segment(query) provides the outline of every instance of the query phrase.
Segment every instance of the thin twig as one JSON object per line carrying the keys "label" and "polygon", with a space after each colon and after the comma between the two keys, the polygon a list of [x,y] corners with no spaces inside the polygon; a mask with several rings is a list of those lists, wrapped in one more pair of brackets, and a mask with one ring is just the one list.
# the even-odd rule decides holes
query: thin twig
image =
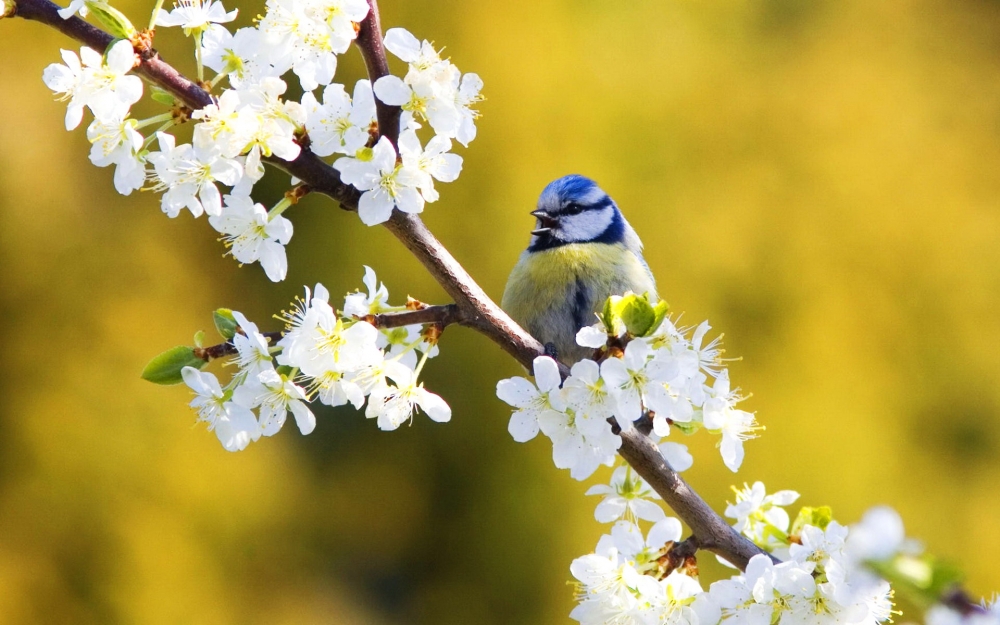
{"label": "thin twig", "polygon": [[[462,316],[456,304],[427,306],[414,310],[368,315],[359,319],[382,329],[387,329],[414,325],[435,324],[441,331],[449,325],[462,323]],[[237,354],[236,346],[230,341],[218,344],[207,347],[194,349],[195,356],[207,361]],[[261,333],[269,343],[273,344],[283,336],[283,331]],[[243,330],[237,329],[241,334]]]}
{"label": "thin twig", "polygon": [[452,324],[463,324],[463,319],[459,307],[453,303],[448,305],[427,306],[411,311],[378,314],[361,317],[361,319],[379,328],[387,329],[419,324],[436,324],[442,329]]}

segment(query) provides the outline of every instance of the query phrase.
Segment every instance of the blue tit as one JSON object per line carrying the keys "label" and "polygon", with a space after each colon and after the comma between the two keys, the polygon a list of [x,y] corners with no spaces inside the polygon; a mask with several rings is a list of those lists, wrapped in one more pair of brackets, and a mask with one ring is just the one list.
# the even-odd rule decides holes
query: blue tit
{"label": "blue tit", "polygon": [[596,323],[595,313],[599,311],[608,297],[630,291],[640,294],[648,292],[651,299],[656,300],[655,281],[642,255],[642,243],[615,203],[594,181],[579,175],[568,175],[552,182],[542,191],[536,210],[531,213],[537,220],[529,244],[509,276],[502,300],[502,308],[516,321],[549,349],[554,348],[556,358],[569,365],[592,354],[592,349],[577,345],[575,338],[579,328]]}

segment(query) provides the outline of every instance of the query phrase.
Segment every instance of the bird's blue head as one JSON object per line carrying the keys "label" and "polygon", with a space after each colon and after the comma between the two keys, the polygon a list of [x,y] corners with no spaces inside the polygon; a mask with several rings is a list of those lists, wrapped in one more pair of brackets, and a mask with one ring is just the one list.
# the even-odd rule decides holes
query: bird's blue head
{"label": "bird's blue head", "polygon": [[631,232],[614,201],[592,180],[580,175],[573,174],[562,177],[550,183],[542,192],[536,210],[531,213],[537,220],[536,229],[532,231],[532,238],[528,250],[539,251],[572,243],[585,243],[590,242],[611,244],[624,242]]}

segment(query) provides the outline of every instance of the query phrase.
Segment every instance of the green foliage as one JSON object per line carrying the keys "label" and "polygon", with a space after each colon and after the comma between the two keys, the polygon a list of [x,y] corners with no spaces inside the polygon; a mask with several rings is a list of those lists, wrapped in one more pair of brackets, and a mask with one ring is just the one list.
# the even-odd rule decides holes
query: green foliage
{"label": "green foliage", "polygon": [[231,309],[223,308],[219,308],[213,312],[213,320],[216,328],[220,335],[228,341],[234,337],[237,331],[238,325],[232,313]]}
{"label": "green foliage", "polygon": [[961,571],[953,565],[927,554],[919,556],[901,555],[885,561],[867,563],[873,570],[890,582],[897,591],[905,595],[916,604],[925,608],[937,602],[960,583],[964,577]]}
{"label": "green foliage", "polygon": [[154,101],[167,106],[175,106],[176,101],[173,95],[158,86],[149,86],[150,92],[150,96]]}
{"label": "green foliage", "polygon": [[[89,1],[85,3],[89,9],[107,29],[112,35],[119,39],[131,39],[137,32],[135,28],[127,17],[122,13],[105,2],[99,2]],[[116,42],[112,42],[112,46]]]}
{"label": "green foliage", "polygon": [[790,531],[790,535],[799,535],[805,525],[811,525],[824,530],[833,519],[831,506],[821,506],[819,507],[803,507],[799,512],[792,524]]}
{"label": "green foliage", "polygon": [[141,374],[142,378],[155,384],[168,385],[177,384],[182,382],[181,370],[186,366],[202,369],[208,362],[195,355],[194,348],[183,346],[177,346],[162,353],[153,358],[146,366]]}
{"label": "green foliage", "polygon": [[618,328],[623,326],[629,335],[636,337],[649,336],[655,332],[662,323],[669,309],[668,303],[661,300],[654,305],[650,300],[648,293],[641,295],[631,293],[621,297],[613,296],[607,299],[600,315],[600,319],[610,334],[618,334]]}

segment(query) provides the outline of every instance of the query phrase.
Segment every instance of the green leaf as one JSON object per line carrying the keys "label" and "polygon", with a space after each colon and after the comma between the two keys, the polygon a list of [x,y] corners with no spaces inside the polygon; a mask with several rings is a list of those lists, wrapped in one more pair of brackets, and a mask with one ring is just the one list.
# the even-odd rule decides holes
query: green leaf
{"label": "green leaf", "polygon": [[667,302],[661,299],[654,307],[654,321],[652,326],[647,335],[652,335],[660,326],[666,317],[669,310],[669,306]]}
{"label": "green leaf", "polygon": [[648,294],[643,295],[629,294],[622,298],[618,305],[618,315],[624,324],[627,331],[633,336],[638,337],[647,336],[653,327],[656,316],[654,309],[648,298]]}
{"label": "green leaf", "polygon": [[608,334],[618,336],[615,327],[615,315],[614,311],[616,301],[621,298],[618,296],[610,296],[605,302],[602,311],[599,316]]}
{"label": "green leaf", "polygon": [[235,336],[238,324],[233,315],[231,309],[224,308],[220,308],[213,312],[213,318],[215,326],[221,336],[227,340],[231,340]]}
{"label": "green leaf", "polygon": [[174,106],[176,102],[174,96],[160,87],[152,86],[150,89],[150,95],[153,100],[161,104],[168,106]]}
{"label": "green leaf", "polygon": [[822,506],[818,507],[804,507],[799,511],[798,515],[792,524],[789,534],[797,536],[801,534],[802,530],[805,525],[811,525],[824,530],[833,519],[832,514],[832,509],[828,506]]}
{"label": "green leaf", "polygon": [[142,379],[158,384],[166,385],[177,384],[183,381],[181,371],[186,365],[199,369],[203,368],[208,362],[196,356],[193,348],[185,346],[179,346],[168,350],[154,357],[146,366],[141,375]]}
{"label": "green leaf", "polygon": [[202,330],[200,330],[194,334],[194,345],[199,348],[204,347],[204,340],[207,334]]}
{"label": "green leaf", "polygon": [[85,4],[89,9],[110,32],[115,37],[119,39],[131,39],[137,32],[135,28],[127,17],[122,13],[106,2],[89,0]]}
{"label": "green leaf", "polygon": [[928,554],[918,556],[902,554],[884,561],[870,561],[866,563],[869,568],[891,583],[894,588],[919,605],[928,606],[941,600],[941,597],[950,592],[962,581],[964,576],[958,568],[947,562],[938,559]]}
{"label": "green leaf", "polygon": [[675,422],[671,425],[676,428],[684,434],[687,435],[691,435],[698,431],[702,427],[702,423],[694,421],[690,421],[688,422]]}

